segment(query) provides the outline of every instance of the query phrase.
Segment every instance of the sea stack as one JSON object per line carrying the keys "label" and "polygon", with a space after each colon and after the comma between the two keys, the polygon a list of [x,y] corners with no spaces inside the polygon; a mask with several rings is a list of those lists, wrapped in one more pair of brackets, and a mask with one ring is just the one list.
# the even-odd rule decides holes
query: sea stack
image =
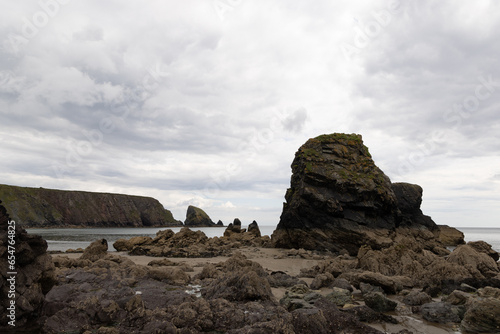
{"label": "sea stack", "polygon": [[190,205],[187,210],[186,215],[186,219],[184,223],[185,226],[190,227],[211,227],[216,226],[216,225],[208,215],[206,212],[199,208],[194,206]]}
{"label": "sea stack", "polygon": [[280,221],[272,236],[273,246],[281,248],[299,248],[337,252],[346,251],[352,255],[356,255],[361,246],[366,245],[374,249],[386,248],[393,244],[398,228],[412,229],[417,228],[427,230],[427,238],[433,239],[437,226],[430,217],[424,216],[420,209],[422,190],[421,186],[404,183],[391,183],[390,179],[375,164],[368,149],[363,143],[361,135],[336,133],[328,135],[322,135],[307,141],[296,153],[292,165],[291,187],[286,192],[284,205]]}

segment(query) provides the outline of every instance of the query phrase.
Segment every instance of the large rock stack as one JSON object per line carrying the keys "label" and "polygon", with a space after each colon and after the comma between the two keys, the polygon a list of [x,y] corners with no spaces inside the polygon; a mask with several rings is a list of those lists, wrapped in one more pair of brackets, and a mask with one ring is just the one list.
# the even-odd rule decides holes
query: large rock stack
{"label": "large rock stack", "polygon": [[[45,296],[55,283],[55,268],[50,255],[46,253],[48,243],[39,236],[29,234],[15,223],[9,224],[10,219],[4,207],[0,203],[0,296],[0,313],[2,317],[0,321],[0,332],[6,332],[13,329],[37,332],[37,322]],[[10,267],[8,262],[9,248],[9,240],[15,240],[15,260],[14,271]],[[6,316],[13,313],[9,309],[13,300],[15,304],[14,316],[15,322],[15,328],[8,324],[12,319]],[[8,227],[15,225],[14,238],[8,238]],[[15,298],[9,296],[11,290],[11,283],[15,284]]]}
{"label": "large rock stack", "polygon": [[[404,183],[391,183],[390,179],[376,166],[367,148],[363,143],[361,135],[353,134],[332,134],[321,136],[308,140],[296,153],[292,166],[291,186],[285,194],[286,202],[278,225],[272,236],[274,246],[282,248],[301,248],[319,250],[327,250],[337,252],[346,250],[352,255],[356,254],[361,246],[367,245],[375,249],[386,248],[393,244],[397,229],[408,231],[415,228],[424,240],[433,239],[438,230],[437,226],[430,217],[423,215],[420,209],[422,190],[421,186]],[[423,236],[420,230],[425,230]]]}
{"label": "large rock stack", "polygon": [[186,219],[184,223],[185,226],[192,227],[210,227],[217,226],[208,215],[206,212],[199,208],[194,206],[190,205],[187,210],[186,215]]}

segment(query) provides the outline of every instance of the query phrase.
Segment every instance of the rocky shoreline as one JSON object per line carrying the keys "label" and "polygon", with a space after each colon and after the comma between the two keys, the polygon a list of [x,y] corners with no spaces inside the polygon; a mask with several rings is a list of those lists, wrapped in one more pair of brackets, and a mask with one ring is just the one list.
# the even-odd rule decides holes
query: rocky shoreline
{"label": "rocky shoreline", "polygon": [[[406,240],[382,251],[362,246],[356,256],[321,251],[273,248],[269,238],[260,236],[255,223],[250,231],[229,225],[223,238],[210,238],[186,228],[176,234],[168,230],[158,232],[158,236],[146,243],[137,238],[117,241],[118,245],[129,242],[124,252],[109,252],[106,240],[93,242],[83,253],[53,255],[50,265],[44,264],[44,282],[54,285],[39,290],[38,305],[25,308],[30,327],[35,323],[41,333],[199,333],[203,332],[224,333],[407,333],[500,332],[500,266],[497,253],[482,241],[456,246],[455,251],[440,255],[420,248]],[[159,247],[168,247],[168,240],[184,246],[166,257],[155,250]],[[208,248],[218,246],[222,251],[208,255],[200,249],[203,245]],[[51,257],[38,248],[39,255],[32,260],[37,266],[39,257]]]}

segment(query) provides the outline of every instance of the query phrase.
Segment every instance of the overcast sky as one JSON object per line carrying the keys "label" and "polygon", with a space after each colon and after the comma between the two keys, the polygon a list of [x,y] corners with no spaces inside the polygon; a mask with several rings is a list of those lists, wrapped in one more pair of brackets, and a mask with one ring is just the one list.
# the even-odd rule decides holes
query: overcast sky
{"label": "overcast sky", "polygon": [[220,219],[226,224],[238,216],[245,225],[256,219],[262,225],[278,224],[295,151],[309,138],[329,132],[361,133],[376,163],[393,180],[420,184],[424,190],[423,211],[438,223],[461,227],[469,226],[498,227],[500,212],[500,4],[496,1],[426,1],[232,0],[80,1],[58,0],[22,1],[0,0],[0,156],[0,183],[23,186],[124,193],[155,197],[179,219],[184,220],[188,204],[201,207],[216,221]]}

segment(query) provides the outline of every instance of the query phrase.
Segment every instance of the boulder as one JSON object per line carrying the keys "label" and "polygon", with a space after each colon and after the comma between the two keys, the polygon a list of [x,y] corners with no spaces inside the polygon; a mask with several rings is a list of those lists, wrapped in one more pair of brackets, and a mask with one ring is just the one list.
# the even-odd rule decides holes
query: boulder
{"label": "boulder", "polygon": [[359,288],[363,296],[371,293],[378,292],[383,293],[384,291],[381,287],[372,285],[368,283],[360,282],[359,284]]}
{"label": "boulder", "polygon": [[[20,332],[38,332],[38,319],[46,295],[56,282],[55,268],[51,256],[46,252],[48,243],[39,236],[29,234],[14,221],[12,221],[0,201],[0,256],[1,260],[0,265],[0,312],[2,316],[0,320],[0,332],[8,332],[13,328]],[[15,260],[14,269],[10,268],[7,260],[12,254],[9,250],[10,240],[15,240]],[[11,300],[16,302],[15,315],[9,310]],[[15,280],[15,298],[10,298],[9,295]],[[7,324],[14,319],[15,328]],[[14,271],[18,274],[8,274]]]}
{"label": "boulder", "polygon": [[334,287],[332,290],[325,298],[329,300],[339,307],[343,307],[346,304],[348,304],[352,302],[352,295],[350,291],[345,289]]}
{"label": "boulder", "polygon": [[460,245],[451,253],[447,259],[447,262],[458,265],[469,271],[470,277],[479,279],[490,278],[494,277],[499,274],[500,271],[497,264],[493,258],[485,253],[476,251],[476,249],[469,245]]}
{"label": "boulder", "polygon": [[461,320],[460,313],[462,313],[463,309],[444,302],[433,302],[422,305],[421,310],[422,315],[424,319],[431,322],[440,323],[459,323]]}
{"label": "boulder", "polygon": [[466,244],[473,248],[478,252],[487,254],[488,255],[493,258],[494,262],[499,260],[499,253],[494,250],[493,250],[491,245],[483,241],[475,241],[473,242],[469,242]]}
{"label": "boulder", "polygon": [[311,289],[316,290],[317,290],[324,287],[330,287],[335,279],[333,275],[330,273],[324,273],[316,276],[310,285]]}
{"label": "boulder", "polygon": [[387,323],[398,324],[398,320],[393,317],[376,311],[364,305],[362,306],[358,306],[341,309],[342,312],[351,314],[357,317],[359,321],[367,323]]}
{"label": "boulder", "polygon": [[331,285],[331,287],[335,287],[345,289],[350,291],[351,292],[353,291],[353,287],[351,285],[346,279],[341,278],[337,278],[335,279],[334,279]]}
{"label": "boulder", "polygon": [[271,287],[275,288],[282,287],[291,287],[298,284],[304,284],[304,282],[296,277],[291,276],[281,271],[274,271],[267,277]]}
{"label": "boulder", "polygon": [[212,281],[209,285],[202,289],[202,295],[204,298],[211,299],[222,298],[231,301],[239,301],[243,302],[254,301],[270,301],[274,299],[269,283],[266,278],[260,277],[254,270],[246,271],[243,270],[229,273],[223,275],[216,280]]}
{"label": "boulder", "polygon": [[464,234],[462,232],[455,228],[445,225],[438,225],[438,239],[446,246],[457,246],[463,244],[465,244],[464,238]]}
{"label": "boulder", "polygon": [[488,299],[475,300],[467,310],[461,323],[461,328],[465,331],[473,333],[500,333],[500,300],[493,298],[486,298]]}
{"label": "boulder", "polygon": [[153,240],[151,237],[145,236],[137,236],[127,240],[125,239],[119,239],[113,243],[113,247],[118,251],[128,251],[132,250],[135,246],[146,245],[152,244]]}
{"label": "boulder", "polygon": [[85,260],[96,261],[106,256],[108,249],[108,244],[106,239],[102,239],[93,242],[85,249],[81,257],[80,258],[81,260]]}
{"label": "boulder", "polygon": [[357,275],[357,280],[360,282],[366,283],[382,288],[385,293],[392,294],[396,294],[404,288],[409,285],[409,280],[407,277],[393,276],[386,276],[382,274],[378,273],[370,272],[362,272]]}
{"label": "boulder", "polygon": [[499,288],[489,287],[490,286],[477,290],[477,294],[481,297],[488,298],[488,297],[495,298],[500,300],[500,290]]}
{"label": "boulder", "polygon": [[374,292],[366,294],[363,297],[366,305],[375,311],[380,312],[388,312],[393,311],[397,308],[397,303],[389,299],[379,292]]}
{"label": "boulder", "polygon": [[442,301],[448,303],[452,305],[465,305],[470,298],[471,298],[471,294],[459,290],[455,290],[450,294],[449,295],[442,298]]}
{"label": "boulder", "polygon": [[437,229],[435,223],[428,217],[423,215],[420,209],[422,190],[419,186],[405,183],[392,184],[389,178],[375,165],[367,148],[363,143],[361,135],[337,134],[323,135],[309,140],[296,152],[292,167],[291,187],[287,191],[285,197],[286,201],[277,227],[272,236],[272,241],[275,247],[341,252],[346,251],[355,256],[361,246],[367,245],[376,250],[391,246],[398,227],[424,228],[433,231]]}
{"label": "boulder", "polygon": [[194,206],[190,205],[187,210],[184,225],[190,227],[211,227],[216,225],[211,219],[206,212],[201,209]]}
{"label": "boulder", "polygon": [[429,303],[432,301],[432,297],[430,296],[426,293],[422,291],[413,290],[407,295],[403,298],[403,303],[410,306],[419,306],[424,304]]}

